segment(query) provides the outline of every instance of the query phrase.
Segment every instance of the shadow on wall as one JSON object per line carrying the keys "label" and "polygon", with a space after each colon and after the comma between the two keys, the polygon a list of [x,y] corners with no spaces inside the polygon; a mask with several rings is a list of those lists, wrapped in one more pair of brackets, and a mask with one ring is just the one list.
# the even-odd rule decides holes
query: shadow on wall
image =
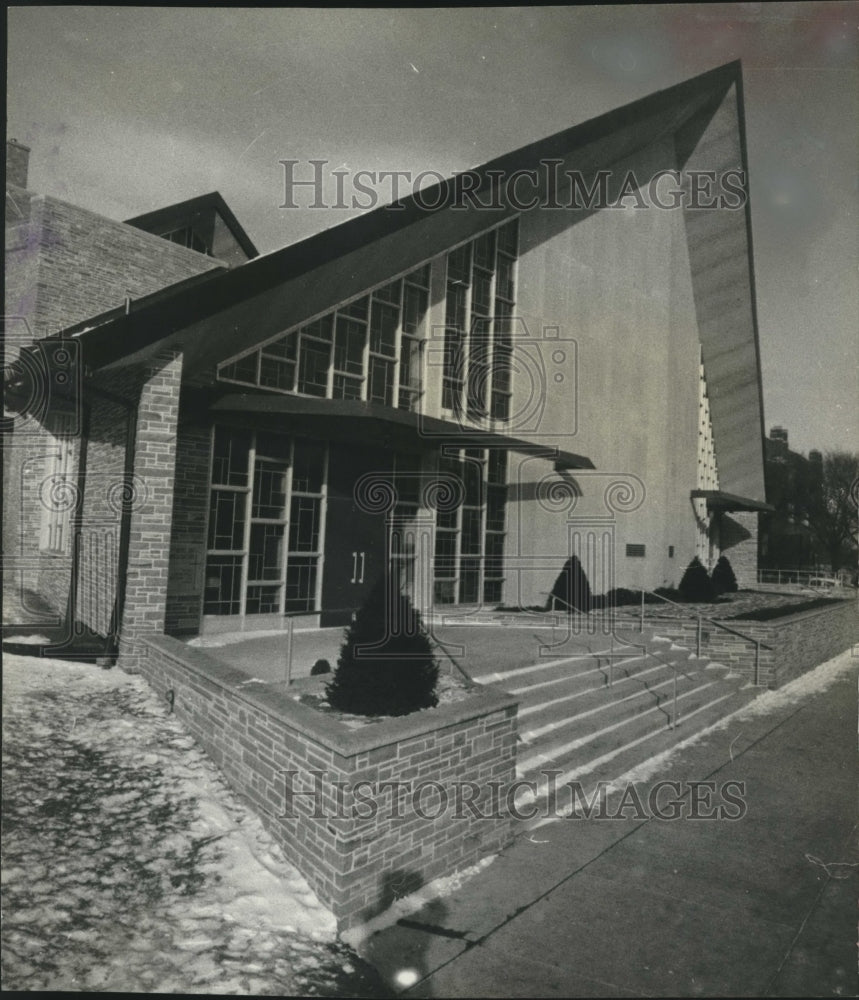
{"label": "shadow on wall", "polygon": [[752,538],[752,533],[744,526],[727,514],[723,514],[721,518],[720,529],[720,545],[723,550],[730,548]]}

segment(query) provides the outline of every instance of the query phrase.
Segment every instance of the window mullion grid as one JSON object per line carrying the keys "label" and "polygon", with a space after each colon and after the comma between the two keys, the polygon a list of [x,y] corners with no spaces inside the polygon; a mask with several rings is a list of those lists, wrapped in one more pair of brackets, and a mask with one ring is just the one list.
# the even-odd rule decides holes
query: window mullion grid
{"label": "window mullion grid", "polygon": [[497,279],[498,240],[495,234],[494,241],[494,252],[491,264],[492,268],[490,280],[489,305],[489,317],[485,322],[485,341],[483,345],[486,370],[484,381],[484,388],[485,396],[481,424],[485,427],[490,421],[492,402],[493,363],[494,359],[495,307],[496,299]]}
{"label": "window mullion grid", "polygon": [[[463,502],[457,506],[457,517],[455,537],[455,556],[454,587],[455,603],[461,603],[461,595],[460,590],[462,574],[461,570],[462,548],[462,537],[465,503],[463,497]],[[464,450],[460,449],[457,453],[463,475],[468,475],[465,471],[467,461]]]}
{"label": "window mullion grid", "polygon": [[[323,451],[322,477],[319,492],[292,489],[292,470],[294,466],[295,442],[293,438],[290,467],[289,488],[289,509],[291,517],[292,499],[304,497],[319,501],[318,543],[314,551],[294,550],[289,546],[289,529],[287,533],[285,547],[287,551],[286,562],[292,557],[298,559],[311,557],[316,560],[315,567],[314,600],[313,607],[318,610],[321,606],[322,580],[325,536],[329,447],[325,445]],[[285,614],[286,587],[286,582],[284,588],[284,612]]]}
{"label": "window mullion grid", "polygon": [[486,523],[488,496],[488,458],[487,449],[482,450],[483,459],[481,465],[481,474],[480,497],[479,534],[480,556],[478,562],[478,575],[477,598],[479,604],[483,603],[485,572],[486,546]]}
{"label": "window mullion grid", "polygon": [[403,336],[403,325],[405,292],[406,284],[405,280],[400,280],[399,285],[398,317],[394,343],[394,352],[392,382],[392,404],[395,408],[399,408],[400,400],[400,375],[401,355]]}
{"label": "window mullion grid", "polygon": [[[248,567],[248,585],[271,587],[279,587],[278,613],[283,613],[288,540],[292,458],[292,453],[290,449],[290,458],[287,465],[285,491],[284,514],[283,518],[256,517],[252,516],[253,500],[253,485],[256,473],[256,455],[254,455],[254,476],[251,481],[251,515],[250,519],[252,524],[261,524],[278,525],[283,528],[283,546],[282,553],[283,563],[280,580],[260,578],[252,581],[249,574],[250,546],[247,551]],[[263,561],[263,573],[266,568]],[[263,550],[263,560],[266,555]]]}
{"label": "window mullion grid", "polygon": [[335,350],[337,331],[337,315],[336,310],[332,317],[330,331],[331,329],[330,338],[329,353],[327,369],[326,390],[326,399],[333,399],[334,364]]}
{"label": "window mullion grid", "polygon": [[465,293],[464,316],[464,325],[461,331],[460,347],[461,353],[461,383],[459,397],[459,409],[457,415],[463,415],[469,420],[468,405],[470,366],[470,349],[471,345],[470,326],[472,319],[473,284],[474,268],[474,252],[472,247],[469,254],[469,278]]}
{"label": "window mullion grid", "polygon": [[321,486],[320,509],[319,542],[319,552],[316,562],[316,569],[314,601],[314,608],[320,610],[322,598],[322,580],[324,569],[325,536],[327,520],[328,473],[330,448],[327,442],[324,447],[323,466],[323,476]]}
{"label": "window mullion grid", "polygon": [[[61,480],[64,485],[69,484],[71,477],[72,456],[73,444],[70,436],[71,426],[70,418],[63,416],[60,421],[60,446],[61,450],[60,467]],[[62,553],[66,552],[68,541],[67,537],[70,525],[70,511],[59,511],[56,527],[57,531],[55,541],[56,549]]]}
{"label": "window mullion grid", "polygon": [[285,613],[286,601],[287,577],[290,551],[289,540],[291,528],[292,502],[292,491],[294,460],[295,441],[294,437],[290,437],[289,457],[286,478],[285,516],[283,550],[283,564],[281,576],[282,583],[280,597],[279,610],[281,614]]}
{"label": "window mullion grid", "polygon": [[370,388],[370,345],[372,322],[372,313],[373,299],[369,295],[367,309],[367,316],[362,354],[362,370],[363,376],[361,386],[361,400],[366,402],[369,398]]}
{"label": "window mullion grid", "polygon": [[239,612],[243,617],[246,613],[246,596],[248,580],[250,541],[253,499],[253,492],[256,458],[256,432],[252,431],[248,456],[248,480],[246,490],[246,501],[244,531]]}

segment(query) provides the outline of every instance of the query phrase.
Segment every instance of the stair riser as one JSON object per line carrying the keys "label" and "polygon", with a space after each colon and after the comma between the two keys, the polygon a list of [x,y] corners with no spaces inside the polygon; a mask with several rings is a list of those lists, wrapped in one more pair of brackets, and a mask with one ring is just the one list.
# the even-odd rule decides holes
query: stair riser
{"label": "stair riser", "polygon": [[[545,779],[540,770],[561,770],[562,774],[556,782],[559,788],[568,780],[579,782],[589,797],[599,781],[611,782],[660,754],[703,731],[744,706],[754,698],[754,694],[741,692],[691,717],[684,723],[683,718],[675,730],[663,730],[654,733],[634,746],[621,749],[608,760],[595,766],[588,766],[596,757],[578,764],[544,765],[519,775],[520,780],[533,781],[538,785],[538,800],[545,797]],[[527,801],[531,797],[526,794],[522,801]],[[562,804],[569,800],[569,792],[566,798],[562,800]]]}
{"label": "stair riser", "polygon": [[[666,699],[657,709],[628,715],[625,719],[603,720],[602,731],[595,733],[597,726],[587,729],[573,726],[555,731],[530,747],[520,746],[521,767],[526,772],[529,766],[528,760],[540,753],[553,761],[552,766],[577,767],[649,734],[657,734],[670,728],[673,712],[673,699]],[[699,709],[718,698],[735,694],[736,688],[714,684],[708,687],[695,688],[684,697],[678,696],[678,728],[682,726],[684,717],[690,717]],[[587,740],[577,746],[569,747],[570,742]],[[535,761],[534,766],[543,767],[541,763]]]}
{"label": "stair riser", "polygon": [[[520,732],[530,731],[555,722],[579,726],[585,731],[602,729],[609,721],[622,719],[626,715],[632,716],[673,698],[674,692],[674,674],[667,668],[659,668],[648,675],[615,682],[612,687],[605,686],[597,690],[565,699],[559,698],[549,702],[543,701],[530,705],[520,703],[519,724]],[[722,681],[718,676],[701,673],[689,677],[678,675],[676,684],[678,697],[706,684]]]}

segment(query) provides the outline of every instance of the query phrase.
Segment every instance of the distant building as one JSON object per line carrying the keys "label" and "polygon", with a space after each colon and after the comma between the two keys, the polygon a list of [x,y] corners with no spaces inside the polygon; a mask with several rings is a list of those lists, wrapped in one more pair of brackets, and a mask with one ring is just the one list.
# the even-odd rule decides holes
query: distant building
{"label": "distant building", "polygon": [[[756,582],[758,513],[765,509],[763,419],[748,210],[714,201],[709,208],[572,206],[575,181],[608,176],[612,192],[632,173],[641,191],[673,177],[688,192],[691,172],[746,174],[740,66],[731,64],[508,154],[470,173],[483,204],[457,198],[456,178],[261,257],[217,193],[119,223],[27,190],[20,145],[10,147],[7,314],[20,317],[12,338],[6,389],[11,473],[6,548],[16,587],[107,656],[134,649],[135,635],[279,626],[291,615],[311,626],[345,624],[382,573],[410,591],[422,610],[543,605],[569,553],[579,554],[593,590],[675,584],[696,553],[710,566],[726,551],[742,586]],[[506,180],[534,176],[531,204]]]}
{"label": "distant building", "polygon": [[813,569],[826,564],[829,558],[809,523],[810,506],[818,498],[822,477],[822,454],[814,449],[806,456],[790,450],[787,429],[776,426],[771,428],[769,437],[765,441],[767,492],[774,511],[762,515],[760,537],[760,568],[765,569]]}

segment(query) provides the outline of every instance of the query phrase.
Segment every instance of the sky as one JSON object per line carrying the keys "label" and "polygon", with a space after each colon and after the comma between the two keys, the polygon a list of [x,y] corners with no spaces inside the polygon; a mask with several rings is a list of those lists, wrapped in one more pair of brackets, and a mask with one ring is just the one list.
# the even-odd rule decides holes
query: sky
{"label": "sky", "polygon": [[785,425],[793,450],[859,449],[859,189],[859,3],[741,3],[517,8],[319,9],[24,7],[8,9],[7,135],[31,147],[29,188],[121,220],[217,188],[263,253],[345,221],[354,212],[344,209],[313,210],[297,195],[298,208],[284,208],[284,160],[325,160],[332,169],[458,172],[732,60],[742,60],[766,428]]}

